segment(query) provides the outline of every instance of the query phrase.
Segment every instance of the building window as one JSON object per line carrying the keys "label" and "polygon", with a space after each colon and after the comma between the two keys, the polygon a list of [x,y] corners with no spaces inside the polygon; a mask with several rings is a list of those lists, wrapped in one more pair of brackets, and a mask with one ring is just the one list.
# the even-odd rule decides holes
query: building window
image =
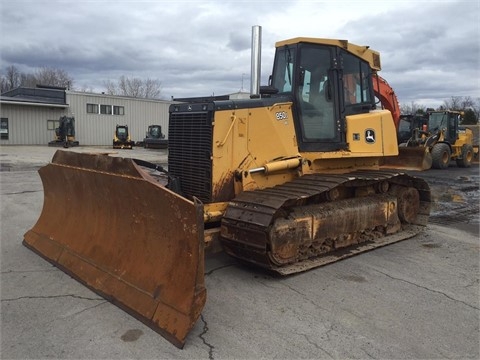
{"label": "building window", "polygon": [[87,103],[87,113],[99,114],[97,113],[99,113],[98,108],[98,104],[91,104]]}
{"label": "building window", "polygon": [[124,107],[122,106],[113,106],[113,114],[116,115],[124,115]]}
{"label": "building window", "polygon": [[47,120],[47,130],[54,130],[59,127],[59,120]]}
{"label": "building window", "polygon": [[8,140],[9,138],[9,137],[8,118],[1,118],[0,121],[0,139],[3,140]]}
{"label": "building window", "polygon": [[100,113],[103,114],[107,114],[111,115],[112,113],[112,106],[110,105],[100,105]]}

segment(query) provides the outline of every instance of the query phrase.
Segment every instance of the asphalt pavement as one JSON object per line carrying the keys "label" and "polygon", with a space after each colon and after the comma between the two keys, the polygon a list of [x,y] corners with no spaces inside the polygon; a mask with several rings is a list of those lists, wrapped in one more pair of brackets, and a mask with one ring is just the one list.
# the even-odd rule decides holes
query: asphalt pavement
{"label": "asphalt pavement", "polygon": [[[303,359],[480,359],[480,272],[480,242],[478,234],[478,168],[454,170],[446,175],[429,171],[420,175],[433,183],[434,207],[432,220],[423,233],[407,240],[297,275],[281,278],[245,266],[222,253],[206,258],[206,273],[207,303],[198,322],[188,337],[184,350],[177,349],[158,334],[123,311],[97,295],[22,245],[23,234],[34,225],[42,209],[43,190],[37,169],[49,162],[56,149],[45,146],[5,146],[0,148],[1,178],[1,280],[1,359],[12,359]],[[140,149],[116,151],[118,156],[137,157],[166,164],[166,150]],[[81,148],[72,151],[113,151],[106,148]]]}

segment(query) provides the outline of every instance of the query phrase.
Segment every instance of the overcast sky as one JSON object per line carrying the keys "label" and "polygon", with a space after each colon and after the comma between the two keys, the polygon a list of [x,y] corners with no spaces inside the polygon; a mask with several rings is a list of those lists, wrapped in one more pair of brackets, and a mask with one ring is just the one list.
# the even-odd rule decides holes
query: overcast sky
{"label": "overcast sky", "polygon": [[43,66],[63,69],[73,77],[75,89],[91,89],[98,93],[106,89],[103,85],[106,80],[117,81],[120,76],[157,79],[162,82],[162,98],[196,96],[221,95],[250,89],[250,59],[251,29],[253,25],[262,25],[262,85],[266,84],[271,69],[276,41],[300,36],[345,39],[358,45],[367,45],[380,52],[383,70],[379,73],[392,85],[401,103],[409,106],[412,102],[429,107],[437,107],[452,96],[480,97],[480,0],[384,1],[286,1],[245,1],[241,0],[205,1],[63,0],[0,0],[1,26],[0,54],[2,72],[8,65],[15,65],[20,71],[30,73]]}

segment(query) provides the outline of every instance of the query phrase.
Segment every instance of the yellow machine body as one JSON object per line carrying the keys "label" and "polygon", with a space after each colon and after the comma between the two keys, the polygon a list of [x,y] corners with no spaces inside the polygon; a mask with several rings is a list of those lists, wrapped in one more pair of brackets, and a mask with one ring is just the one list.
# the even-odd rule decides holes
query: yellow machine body
{"label": "yellow machine body", "polygon": [[242,100],[210,100],[174,104],[170,106],[168,174],[159,166],[139,160],[101,155],[58,151],[50,164],[39,170],[45,193],[43,210],[35,226],[25,234],[24,244],[91,288],[149,325],[178,347],[182,347],[201,313],[206,297],[204,281],[204,251],[222,249],[232,256],[283,275],[300,272],[414,236],[427,224],[430,208],[430,189],[424,181],[400,172],[379,170],[381,159],[398,154],[395,124],[389,111],[375,109],[371,72],[380,70],[380,57],[375,51],[340,40],[297,38],[278,43],[270,85],[259,96]]}
{"label": "yellow machine body", "polygon": [[[299,152],[294,125],[294,115],[292,111],[293,103],[278,103],[266,108],[245,109],[217,112],[214,121],[213,146],[212,152],[213,164],[213,194],[223,193],[225,188],[232,189],[231,184],[234,183],[235,173],[245,176],[241,182],[236,182],[236,195],[242,191],[270,187],[289,181],[298,176],[298,162],[311,165],[301,167],[302,174],[321,172],[343,172],[347,169],[357,169],[378,168],[379,160],[385,156],[398,156],[398,148],[396,143],[395,128],[390,112],[385,110],[377,110],[364,114],[346,117],[347,138],[351,140],[348,148],[333,152]],[[365,132],[372,129],[377,135],[377,141],[372,144],[365,142]],[[265,166],[267,174],[250,174],[249,170]],[[296,166],[288,166],[285,160],[296,160]],[[279,165],[277,171],[271,169],[275,164]],[[282,120],[277,120],[278,114],[282,114]]]}
{"label": "yellow machine body", "polygon": [[132,140],[131,139],[130,133],[127,125],[116,125],[116,127],[113,138],[113,148],[116,149],[132,149],[134,145],[134,141]]}

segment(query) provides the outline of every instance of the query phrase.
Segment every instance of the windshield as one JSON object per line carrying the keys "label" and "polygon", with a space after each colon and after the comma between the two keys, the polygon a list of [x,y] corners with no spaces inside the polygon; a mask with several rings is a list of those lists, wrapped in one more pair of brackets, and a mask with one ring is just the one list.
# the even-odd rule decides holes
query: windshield
{"label": "windshield", "polygon": [[400,119],[399,126],[399,131],[404,132],[409,132],[410,130],[411,123],[410,120],[402,119]]}
{"label": "windshield", "polygon": [[437,113],[430,113],[429,120],[429,124],[428,128],[432,131],[436,131],[441,129],[447,126],[447,113],[441,112]]}

